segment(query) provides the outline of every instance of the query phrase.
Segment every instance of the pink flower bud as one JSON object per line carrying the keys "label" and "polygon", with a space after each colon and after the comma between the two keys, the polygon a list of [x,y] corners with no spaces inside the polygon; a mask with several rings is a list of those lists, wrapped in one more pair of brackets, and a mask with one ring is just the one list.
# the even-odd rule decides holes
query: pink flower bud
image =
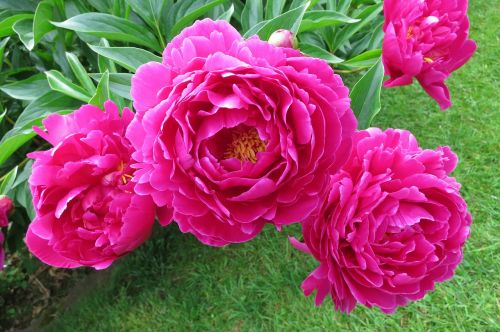
{"label": "pink flower bud", "polygon": [[6,227],[8,224],[8,216],[13,207],[13,203],[10,197],[9,197],[5,195],[0,195],[0,227]]}
{"label": "pink flower bud", "polygon": [[269,39],[268,42],[273,45],[279,47],[296,48],[297,46],[297,40],[295,36],[291,31],[282,29],[279,29],[272,34]]}

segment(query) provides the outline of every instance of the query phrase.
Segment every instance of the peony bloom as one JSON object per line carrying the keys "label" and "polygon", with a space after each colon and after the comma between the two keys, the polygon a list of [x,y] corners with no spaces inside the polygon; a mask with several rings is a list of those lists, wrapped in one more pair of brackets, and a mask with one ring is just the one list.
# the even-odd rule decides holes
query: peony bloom
{"label": "peony bloom", "polygon": [[296,48],[298,43],[296,38],[294,34],[290,31],[288,30],[280,29],[271,34],[269,38],[268,43],[269,43],[275,46],[282,47],[292,48]]}
{"label": "peony bloom", "polygon": [[247,241],[255,237],[267,222],[279,226],[303,220],[318,207],[321,194],[325,191],[330,173],[337,171],[347,158],[356,121],[349,105],[348,90],[325,61],[302,56],[297,50],[276,47],[255,37],[245,40],[228,22],[205,19],[186,29],[169,44],[163,53],[163,63],[151,62],[140,67],[132,80],[132,95],[137,113],[126,134],[134,146],[136,193],[151,195],[158,206],[167,208],[160,220],[164,225],[171,220],[170,206],[174,208],[174,217],[182,232],[192,233],[203,243],[215,246]]}
{"label": "peony bloom", "polygon": [[451,73],[459,68],[467,62],[476,50],[476,43],[469,39],[469,20],[467,16],[468,0],[447,1],[443,0],[410,0],[406,1],[394,0],[384,0],[384,29],[385,33],[382,56],[386,74],[390,76],[389,80],[384,83],[385,87],[392,87],[412,84],[413,78],[417,79],[428,94],[437,101],[442,109],[446,109],[452,105],[448,88],[444,83]]}
{"label": "peony bloom", "polygon": [[126,128],[134,116],[126,107],[121,118],[116,104],[107,101],[104,112],[97,107],[87,104],[68,116],[51,115],[43,122],[48,132],[35,128],[38,133],[53,146],[50,150],[30,153],[30,157],[35,159],[32,174],[29,180],[32,193],[36,217],[30,225],[26,237],[26,242],[31,253],[47,264],[58,267],[72,268],[82,266],[89,266],[99,269],[107,268],[113,261],[136,248],[149,237],[154,221],[155,207],[151,199],[133,194],[132,171],[130,166],[131,144],[124,136]]}
{"label": "peony bloom", "polygon": [[8,216],[11,211],[13,208],[13,203],[11,198],[5,195],[0,195],[0,227],[7,227],[8,225]]}
{"label": "peony bloom", "polygon": [[390,129],[384,132],[378,129],[369,129],[355,134],[353,151],[349,161],[332,179],[331,191],[318,216],[309,218],[303,225],[304,245],[293,238],[292,243],[299,249],[314,255],[320,264],[301,285],[305,294],[309,295],[317,289],[316,304],[320,304],[329,293],[338,311],[350,312],[358,302],[368,307],[379,306],[384,313],[393,313],[397,307],[422,298],[429,291],[434,289],[434,284],[451,278],[457,265],[461,262],[463,246],[468,236],[471,217],[467,210],[467,205],[459,193],[460,185],[449,175],[456,167],[457,157],[448,147],[441,147],[435,150],[425,150],[420,148],[414,136],[408,131]]}
{"label": "peony bloom", "polygon": [[0,270],[2,270],[4,265],[4,251],[3,247],[4,239],[4,235],[1,229],[3,227],[7,227],[9,222],[8,221],[8,216],[11,211],[13,207],[13,203],[12,201],[8,196],[4,195],[0,195]]}

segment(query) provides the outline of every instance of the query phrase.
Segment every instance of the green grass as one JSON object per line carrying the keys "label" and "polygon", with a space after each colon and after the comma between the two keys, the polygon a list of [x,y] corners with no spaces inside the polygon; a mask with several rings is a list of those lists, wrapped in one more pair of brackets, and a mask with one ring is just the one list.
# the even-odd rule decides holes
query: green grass
{"label": "green grass", "polygon": [[415,331],[499,331],[499,262],[498,229],[500,188],[498,173],[500,128],[498,66],[499,25],[500,17],[498,10],[487,1],[471,2],[472,37],[478,41],[479,49],[472,61],[452,76],[449,82],[455,106],[447,112],[441,112],[418,85],[383,91],[383,109],[373,125],[384,127],[398,127],[412,130],[424,147],[433,148],[439,145],[450,145],[460,157],[461,161],[455,175],[463,185],[463,193],[467,200],[474,218],[471,237],[465,249],[465,257],[453,280],[437,285],[436,289],[422,300],[400,309],[394,315],[386,316],[377,309],[370,310],[358,306],[350,316],[335,313],[329,299],[319,309],[313,305],[313,298],[304,298],[299,287],[301,282],[316,265],[314,259],[293,249],[287,241],[287,234],[299,234],[299,226],[293,226],[280,233],[269,227],[254,241],[221,249],[205,247],[189,235],[182,236],[174,227],[157,233],[154,238],[135,252],[117,263],[109,280],[89,292],[60,314],[47,331],[132,331],[136,330],[151,331],[334,331],[344,329],[352,331],[393,331],[400,329]]}

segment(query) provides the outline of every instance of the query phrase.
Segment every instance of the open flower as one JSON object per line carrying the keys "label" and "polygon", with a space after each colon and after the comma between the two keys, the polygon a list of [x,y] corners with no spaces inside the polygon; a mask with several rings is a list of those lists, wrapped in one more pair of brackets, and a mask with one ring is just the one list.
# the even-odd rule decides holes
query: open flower
{"label": "open flower", "polygon": [[414,76],[418,80],[427,93],[438,102],[442,109],[446,109],[452,105],[449,92],[445,82],[449,75],[467,62],[476,50],[476,43],[469,39],[469,20],[467,16],[468,0],[447,1],[443,0],[384,0],[384,30],[385,34],[382,55],[386,74],[390,76],[389,80],[384,83],[385,87],[392,87],[412,84]]}
{"label": "open flower", "polygon": [[[325,61],[303,56],[296,50],[274,46],[255,37],[245,40],[228,22],[205,19],[186,29],[169,44],[163,53],[163,63],[151,62],[140,67],[132,80],[132,95],[137,113],[126,134],[135,147],[136,193],[152,196],[158,207],[174,207],[174,218],[183,232],[190,232],[205,244],[219,246],[230,243],[247,241],[255,237],[268,222],[278,226],[301,221],[317,208],[328,183],[330,173],[335,172],[347,159],[356,122],[349,105],[348,90]],[[160,221],[168,224],[171,216],[168,211]]]}
{"label": "open flower", "polygon": [[30,157],[35,159],[32,174],[29,180],[32,193],[36,217],[30,225],[26,237],[27,246],[34,255],[47,264],[58,267],[72,268],[82,266],[90,266],[100,270],[106,268],[115,260],[136,248],[149,237],[154,222],[155,208],[151,198],[133,194],[132,171],[130,166],[131,146],[129,142],[124,136],[126,128],[134,116],[126,107],[121,118],[116,104],[109,101],[105,105],[105,112],[92,105],[86,105],[69,115],[51,115],[43,122],[48,132],[35,128],[38,133],[53,146],[50,150],[30,153]]}
{"label": "open flower", "polygon": [[393,313],[397,307],[422,298],[435,284],[451,278],[463,255],[462,250],[469,233],[471,218],[465,202],[459,193],[460,185],[449,175],[456,167],[457,157],[448,147],[441,147],[435,150],[425,150],[420,148],[414,136],[408,131],[390,129],[384,132],[378,129],[369,129],[355,134],[353,151],[349,161],[332,179],[331,191],[318,215],[310,218],[303,223],[304,244],[292,238],[292,243],[299,249],[314,255],[320,264],[301,285],[307,296],[317,289],[316,304],[320,304],[329,293],[338,311],[350,312],[358,302],[368,307],[379,306],[384,313]]}

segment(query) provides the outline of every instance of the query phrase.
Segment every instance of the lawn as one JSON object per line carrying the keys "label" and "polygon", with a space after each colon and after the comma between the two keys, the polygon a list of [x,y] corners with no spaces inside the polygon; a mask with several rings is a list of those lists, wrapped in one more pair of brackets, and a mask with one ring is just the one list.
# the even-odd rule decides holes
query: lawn
{"label": "lawn", "polygon": [[298,234],[300,229],[297,225],[278,232],[268,226],[260,237],[249,243],[219,249],[203,246],[190,235],[182,235],[175,226],[165,229],[156,229],[154,237],[137,251],[118,262],[107,279],[91,289],[59,314],[47,331],[132,331],[136,330],[151,331],[334,331],[344,329],[352,331],[392,331],[399,329],[414,331],[496,331],[500,329],[498,300],[500,280],[498,229],[497,223],[500,218],[499,140],[500,114],[498,98],[499,78],[498,56],[500,11],[490,1],[478,0],[471,3],[472,37],[479,43],[479,49],[470,63],[453,75],[449,82],[455,106],[446,112],[441,112],[429,97],[417,86],[387,90],[383,92],[383,109],[373,125],[411,129],[424,147],[433,148],[439,145],[450,145],[459,156],[461,161],[455,175],[463,185],[463,192],[474,218],[471,237],[465,249],[465,257],[453,280],[439,285],[421,301],[400,309],[394,315],[386,316],[377,309],[356,308],[350,316],[335,313],[329,300],[320,308],[315,307],[312,298],[304,298],[299,285],[316,264],[313,258],[294,250],[286,239],[289,234]]}

